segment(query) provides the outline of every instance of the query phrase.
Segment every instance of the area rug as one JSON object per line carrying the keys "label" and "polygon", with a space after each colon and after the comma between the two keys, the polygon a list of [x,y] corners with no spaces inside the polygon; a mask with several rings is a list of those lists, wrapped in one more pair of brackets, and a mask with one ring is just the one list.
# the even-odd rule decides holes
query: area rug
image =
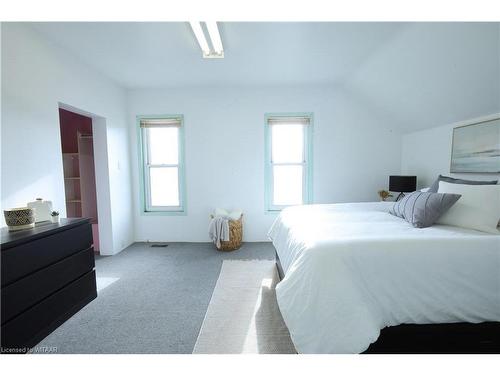
{"label": "area rug", "polygon": [[275,287],[279,279],[274,261],[262,260],[225,260],[223,264],[196,343],[192,352],[198,354],[236,354],[243,353],[266,354],[289,354],[296,353],[287,328],[284,323],[276,301]]}

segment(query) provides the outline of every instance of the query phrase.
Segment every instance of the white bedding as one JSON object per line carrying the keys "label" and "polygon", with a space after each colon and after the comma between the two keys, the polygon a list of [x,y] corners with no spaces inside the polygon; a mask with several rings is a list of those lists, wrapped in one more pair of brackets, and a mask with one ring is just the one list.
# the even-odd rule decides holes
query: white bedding
{"label": "white bedding", "polygon": [[282,211],[269,232],[285,272],[285,277],[276,287],[278,304],[297,350],[301,353],[361,353],[377,339],[382,328],[405,323],[436,323],[500,321],[500,236],[450,226],[440,225],[422,229],[414,228],[405,221],[386,213],[392,203],[378,202],[325,205],[315,205],[291,207]]}

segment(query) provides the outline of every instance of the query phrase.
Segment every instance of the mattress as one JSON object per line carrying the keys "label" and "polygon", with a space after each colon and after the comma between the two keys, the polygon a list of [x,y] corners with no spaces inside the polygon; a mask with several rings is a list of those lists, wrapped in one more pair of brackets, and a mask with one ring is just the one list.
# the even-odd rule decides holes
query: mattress
{"label": "mattress", "polygon": [[451,226],[437,225],[427,228],[415,228],[402,219],[389,215],[388,210],[392,202],[297,206],[283,209],[268,233],[279,256],[286,276],[276,287],[278,304],[295,346],[300,353],[361,353],[377,340],[382,328],[406,323],[411,324],[500,321],[500,236]]}

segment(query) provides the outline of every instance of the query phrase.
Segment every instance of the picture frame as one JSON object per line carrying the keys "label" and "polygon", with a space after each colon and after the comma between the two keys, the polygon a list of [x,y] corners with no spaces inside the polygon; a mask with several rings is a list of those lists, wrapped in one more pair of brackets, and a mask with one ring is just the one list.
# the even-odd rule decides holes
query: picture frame
{"label": "picture frame", "polygon": [[491,119],[453,128],[450,168],[450,173],[500,173],[500,117]]}

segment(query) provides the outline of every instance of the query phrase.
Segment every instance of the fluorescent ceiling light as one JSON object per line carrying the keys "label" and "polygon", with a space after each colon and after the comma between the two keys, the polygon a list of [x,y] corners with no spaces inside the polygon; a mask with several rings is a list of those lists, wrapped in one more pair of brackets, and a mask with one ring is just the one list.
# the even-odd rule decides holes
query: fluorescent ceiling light
{"label": "fluorescent ceiling light", "polygon": [[206,39],[200,22],[190,22],[191,27],[200,46],[204,55],[208,55],[210,52],[210,50]]}
{"label": "fluorescent ceiling light", "polygon": [[202,50],[204,58],[223,58],[224,56],[223,47],[218,28],[216,22],[206,22],[206,25],[213,49],[211,49],[207,41],[203,27],[202,22],[190,22],[191,27],[194,33],[199,45]]}
{"label": "fluorescent ceiling light", "polygon": [[218,27],[216,22],[206,22],[207,27],[212,44],[215,53],[220,54],[218,55],[223,54],[223,48],[222,43],[219,32]]}

